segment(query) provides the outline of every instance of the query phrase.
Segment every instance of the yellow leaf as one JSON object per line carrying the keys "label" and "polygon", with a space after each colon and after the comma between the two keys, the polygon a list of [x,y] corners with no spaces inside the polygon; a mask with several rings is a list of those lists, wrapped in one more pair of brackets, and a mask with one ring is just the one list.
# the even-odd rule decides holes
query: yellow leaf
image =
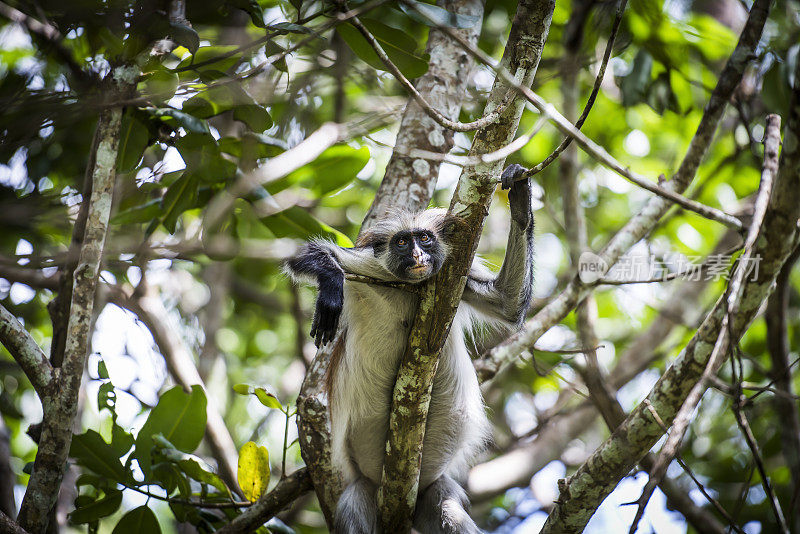
{"label": "yellow leaf", "polygon": [[238,464],[238,482],[246,498],[252,502],[256,501],[264,492],[268,486],[270,479],[270,474],[269,455],[266,447],[260,447],[251,441],[245,444],[240,450]]}

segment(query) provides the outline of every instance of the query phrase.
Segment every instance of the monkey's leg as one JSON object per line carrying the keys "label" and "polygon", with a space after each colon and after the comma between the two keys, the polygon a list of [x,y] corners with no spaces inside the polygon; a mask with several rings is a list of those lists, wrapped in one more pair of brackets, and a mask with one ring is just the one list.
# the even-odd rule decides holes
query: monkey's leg
{"label": "monkey's leg", "polygon": [[469,504],[466,494],[462,487],[446,473],[436,480],[420,494],[417,502],[414,519],[414,528],[422,534],[478,534],[482,532],[471,518],[466,510]]}
{"label": "monkey's leg", "polygon": [[335,517],[335,533],[340,534],[375,534],[379,532],[377,509],[376,486],[365,477],[361,476],[347,486],[338,502]]}

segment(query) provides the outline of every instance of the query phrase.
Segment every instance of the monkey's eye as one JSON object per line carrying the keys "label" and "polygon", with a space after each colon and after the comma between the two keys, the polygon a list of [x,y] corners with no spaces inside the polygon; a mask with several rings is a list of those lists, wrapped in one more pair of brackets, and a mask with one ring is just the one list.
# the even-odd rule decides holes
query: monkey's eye
{"label": "monkey's eye", "polygon": [[419,239],[421,243],[426,244],[430,242],[430,236],[427,234],[422,234]]}
{"label": "monkey's eye", "polygon": [[397,240],[396,245],[400,248],[405,248],[407,245],[407,240],[403,238]]}

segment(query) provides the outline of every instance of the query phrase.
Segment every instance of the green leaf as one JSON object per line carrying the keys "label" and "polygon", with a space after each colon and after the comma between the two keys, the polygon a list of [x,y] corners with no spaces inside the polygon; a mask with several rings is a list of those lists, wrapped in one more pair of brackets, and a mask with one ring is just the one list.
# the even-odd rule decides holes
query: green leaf
{"label": "green leaf", "polygon": [[184,175],[171,186],[168,189],[161,201],[161,208],[164,215],[162,220],[162,224],[170,233],[174,233],[178,217],[187,210],[196,207],[199,184],[199,176],[193,173],[184,173]]}
{"label": "green leaf", "polygon": [[462,29],[474,27],[482,18],[478,16],[455,13],[444,9],[438,6],[421,2],[414,0],[402,0],[400,4],[401,9],[408,14],[411,18],[429,26],[443,26]]}
{"label": "green leaf", "polygon": [[310,28],[300,25],[294,23],[286,22],[281,22],[267,26],[269,30],[277,30],[285,32],[292,33],[312,34],[313,32]]}
{"label": "green leaf", "polygon": [[[265,45],[265,53],[267,57],[284,53],[285,49],[273,41],[268,41]],[[286,57],[285,55],[279,59],[272,64],[276,69],[282,72],[288,72],[288,66],[286,61]]]}
{"label": "green leaf", "polygon": [[[399,30],[386,25],[376,20],[362,19],[362,23],[373,35],[384,50],[389,58],[400,70],[409,79],[417,78],[426,72],[428,68],[429,55],[416,53],[417,43],[414,38]],[[380,70],[388,69],[379,58],[371,46],[356,28],[349,24],[341,24],[335,29],[357,56],[371,66]]]}
{"label": "green leaf", "polygon": [[179,82],[178,76],[173,72],[159,65],[159,68],[150,73],[146,74],[144,81],[143,94],[154,100],[161,102],[165,102],[171,99],[174,95]]}
{"label": "green leaf", "polygon": [[253,131],[257,133],[261,133],[272,126],[273,122],[269,112],[263,107],[256,104],[245,104],[240,106],[235,106],[233,116],[235,120],[242,121]]}
{"label": "green leaf", "polygon": [[117,160],[117,173],[125,173],[133,171],[141,160],[144,150],[148,147],[149,134],[146,126],[132,116],[132,113],[128,112],[124,116],[120,129],[120,133],[119,148]]}
{"label": "green leaf", "polygon": [[103,409],[107,409],[114,415],[114,411],[116,399],[116,394],[112,382],[105,382],[99,387],[98,392],[97,401],[98,411],[102,411]]}
{"label": "green leaf", "polygon": [[191,27],[185,24],[177,22],[170,22],[170,29],[171,35],[174,41],[188,49],[193,54],[195,54],[199,47],[200,42],[198,33]]}
{"label": "green leaf", "polygon": [[160,526],[155,515],[148,506],[141,506],[126,513],[114,528],[112,534],[142,533],[147,534],[161,534]]}
{"label": "green leaf", "polygon": [[237,384],[232,387],[235,393],[242,395],[250,395],[253,390],[253,386],[246,384]]}
{"label": "green leaf", "polygon": [[[209,46],[200,48],[191,56],[181,61],[175,70],[182,70],[190,68],[198,68],[216,70],[224,72],[233,67],[241,61],[241,53],[236,53],[231,56],[225,55],[238,49],[237,45],[227,45],[225,46]],[[202,67],[195,67],[196,64],[202,64]]]}
{"label": "green leaf", "polygon": [[173,464],[180,468],[181,471],[196,480],[211,486],[223,493],[229,496],[230,492],[220,477],[213,473],[204,460],[196,456],[177,450],[171,442],[165,438],[161,433],[153,435],[153,442],[158,454]]}
{"label": "green leaf", "polygon": [[265,28],[263,9],[256,0],[228,0],[227,3],[240,9],[246,11],[249,15],[254,25],[260,28]]}
{"label": "green leaf", "polygon": [[124,225],[145,223],[157,218],[162,214],[162,203],[161,199],[153,199],[143,204],[128,209],[118,213],[112,217],[111,222],[116,225]]}
{"label": "green leaf", "polygon": [[267,391],[263,388],[259,387],[255,389],[254,394],[262,404],[270,408],[282,410],[283,406],[278,399],[274,394]]}
{"label": "green leaf", "polygon": [[98,377],[105,380],[109,379],[109,376],[105,362],[101,359],[98,363]]}
{"label": "green leaf", "polygon": [[303,209],[297,206],[293,206],[274,215],[260,219],[263,224],[277,237],[281,238],[286,237],[297,238],[305,240],[315,236],[328,237],[336,241],[339,246],[346,247],[353,247],[352,242],[347,236],[315,218]]}
{"label": "green leaf", "polygon": [[205,431],[206,419],[206,397],[200,385],[193,385],[191,393],[187,393],[179,386],[174,387],[163,394],[156,405],[151,411],[145,423],[137,436],[134,455],[146,477],[149,475],[151,463],[151,450],[153,446],[153,435],[160,433],[179,450],[186,452],[192,452],[199,444]]}
{"label": "green leaf", "polygon": [[206,134],[210,135],[210,130],[206,121],[192,115],[186,112],[169,107],[165,108],[147,108],[146,111],[152,115],[159,118],[174,127],[183,127],[187,132],[201,134]]}
{"label": "green leaf", "polygon": [[358,149],[345,145],[337,145],[328,149],[315,160],[266,187],[269,193],[274,194],[293,185],[298,185],[314,192],[317,197],[321,197],[331,194],[352,182],[369,161],[370,153],[366,145]]}
{"label": "green leaf", "polygon": [[278,399],[276,395],[268,391],[262,387],[257,387],[246,384],[237,384],[232,387],[235,393],[242,395],[254,395],[265,406],[269,408],[283,410],[283,406]]}
{"label": "green leaf", "polygon": [[200,482],[210,485],[219,491],[224,494],[228,494],[229,490],[220,477],[214,473],[206,469],[201,465],[201,461],[197,458],[187,455],[176,463],[181,470],[192,478]]}
{"label": "green leaf", "polygon": [[238,483],[246,498],[254,503],[263,493],[269,484],[270,476],[269,455],[266,447],[260,447],[251,441],[245,444],[241,449],[239,453],[238,468]]}
{"label": "green leaf", "polygon": [[91,470],[99,475],[115,480],[123,481],[129,479],[129,474],[119,460],[119,456],[112,446],[106,443],[100,435],[95,430],[88,430],[84,433],[74,436],[71,443],[69,454],[78,464]]}
{"label": "green leaf", "polygon": [[183,102],[181,108],[183,111],[195,117],[202,119],[207,119],[217,114],[218,112],[210,101],[201,94],[192,97]]}
{"label": "green leaf", "polygon": [[68,515],[71,522],[77,524],[90,523],[112,514],[120,507],[122,500],[122,492],[118,490],[109,490],[102,499],[94,501],[89,504],[79,507]]}
{"label": "green leaf", "polygon": [[112,428],[112,440],[111,445],[118,457],[121,457],[127,453],[133,445],[134,439],[132,435],[124,430],[124,429],[114,422]]}

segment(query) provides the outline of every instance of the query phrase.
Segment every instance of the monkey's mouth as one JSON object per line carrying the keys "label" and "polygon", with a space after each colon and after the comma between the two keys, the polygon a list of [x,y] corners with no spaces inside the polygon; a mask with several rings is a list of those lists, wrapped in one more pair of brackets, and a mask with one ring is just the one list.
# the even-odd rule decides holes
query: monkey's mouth
{"label": "monkey's mouth", "polygon": [[413,275],[418,276],[423,276],[427,274],[432,268],[430,264],[418,264],[408,268],[408,272]]}

